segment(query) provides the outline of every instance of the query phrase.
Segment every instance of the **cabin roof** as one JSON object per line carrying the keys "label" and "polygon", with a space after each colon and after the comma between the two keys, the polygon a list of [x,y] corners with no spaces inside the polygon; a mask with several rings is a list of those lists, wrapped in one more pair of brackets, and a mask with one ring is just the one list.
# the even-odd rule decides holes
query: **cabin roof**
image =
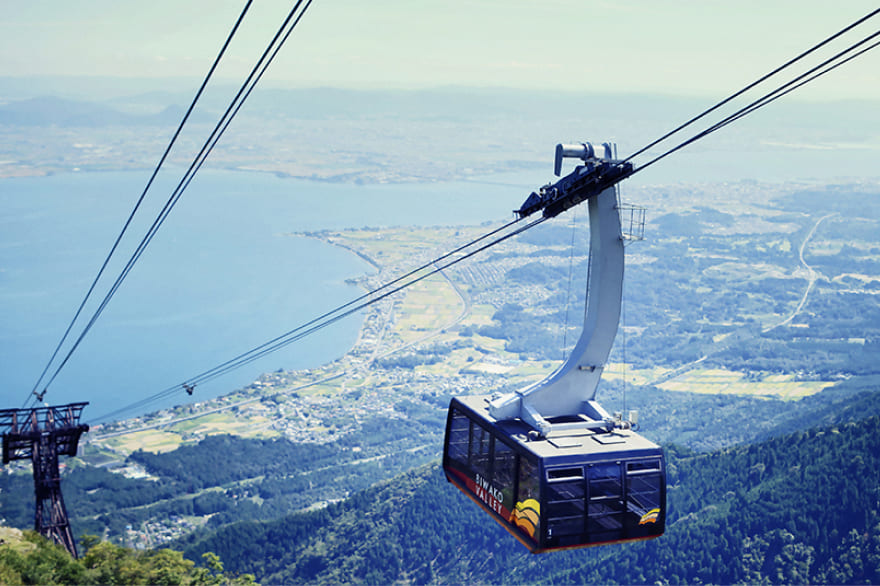
{"label": "cabin roof", "polygon": [[488,396],[458,396],[457,400],[515,444],[537,456],[547,465],[570,465],[592,461],[610,461],[622,458],[653,456],[660,455],[660,446],[633,431],[619,429],[612,432],[598,431],[584,428],[574,429],[554,430],[545,438],[529,440],[529,432],[533,428],[519,419],[499,421],[490,415],[488,409]]}

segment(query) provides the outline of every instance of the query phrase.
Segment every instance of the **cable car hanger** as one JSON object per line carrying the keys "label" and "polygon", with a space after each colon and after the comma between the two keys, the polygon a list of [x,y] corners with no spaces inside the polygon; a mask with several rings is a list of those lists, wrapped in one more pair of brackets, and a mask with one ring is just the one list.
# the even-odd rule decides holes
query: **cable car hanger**
{"label": "cable car hanger", "polygon": [[[615,185],[634,172],[632,162],[613,160],[612,147],[608,142],[596,148],[588,142],[575,145],[559,144],[556,148],[554,172],[559,177],[564,158],[577,158],[585,162],[563,178],[532,193],[516,213],[522,218],[541,209],[545,217],[552,217],[586,200],[588,204],[590,229],[590,253],[588,270],[587,305],[582,333],[570,355],[558,369],[542,381],[528,388],[503,395],[493,396],[489,403],[489,414],[498,420],[519,418],[533,427],[537,436],[547,437],[553,428],[572,427],[610,431],[616,428],[630,426],[630,422],[612,418],[595,400],[596,390],[617,333],[621,306],[624,266],[624,245]],[[578,421],[552,424],[547,420],[553,417],[574,417]]]}

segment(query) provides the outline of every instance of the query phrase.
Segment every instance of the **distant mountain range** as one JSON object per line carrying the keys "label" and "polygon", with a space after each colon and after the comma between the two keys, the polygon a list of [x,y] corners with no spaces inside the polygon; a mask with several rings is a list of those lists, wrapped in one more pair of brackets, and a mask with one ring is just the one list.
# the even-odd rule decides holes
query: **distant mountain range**
{"label": "distant mountain range", "polygon": [[110,106],[99,103],[67,99],[47,96],[16,101],[0,105],[0,124],[14,126],[100,127],[109,126],[127,126],[152,125],[172,128],[178,124],[183,114],[183,109],[177,106],[167,106],[158,113],[142,115],[127,113]]}
{"label": "distant mountain range", "polygon": [[[686,96],[569,92],[555,88],[544,90],[460,87],[414,89],[280,88],[260,85],[248,98],[243,114],[303,119],[392,117],[406,119],[446,119],[467,120],[490,126],[493,120],[517,117],[527,124],[567,118],[576,121],[586,118],[590,121],[590,133],[608,134],[604,129],[636,124],[642,131],[667,130],[712,104],[711,100]],[[195,94],[199,80],[97,80],[56,78],[35,80],[29,83],[25,79],[0,77],[0,124],[49,124],[70,125],[82,123],[102,125],[117,123],[176,124]],[[787,101],[784,108],[771,110],[754,128],[776,128],[821,140],[848,138],[853,141],[860,141],[876,135],[871,132],[880,122],[880,110],[870,101],[820,102]],[[213,122],[233,98],[239,86],[220,81],[209,84],[195,113],[211,112],[205,119]]]}
{"label": "distant mountain range", "polygon": [[[285,88],[258,86],[239,113],[221,147],[226,165],[275,172],[289,176],[382,182],[393,180],[446,180],[464,175],[483,175],[545,160],[556,143],[587,140],[615,142],[624,156],[711,106],[712,100],[684,96],[566,92],[559,88],[531,91],[496,88],[449,87],[408,90],[395,89]],[[152,160],[194,96],[199,80],[111,80],[55,79],[29,80],[0,77],[0,135],[11,147],[3,159],[18,162],[20,169],[6,169],[9,174],[27,175],[82,170],[105,170],[111,165],[130,167],[133,160]],[[880,146],[880,110],[871,101],[809,102],[786,101],[784,108],[774,104],[737,123],[722,134],[677,153],[677,166],[655,166],[635,182],[722,181],[745,179],[784,180],[791,178],[867,177],[876,175],[875,159]],[[34,144],[20,140],[20,129],[106,129],[152,126],[163,132],[136,142],[129,137],[84,137],[83,142],[103,145],[112,150],[99,154],[67,151],[65,141],[54,141],[44,132]],[[192,115],[191,123],[212,125],[219,120],[239,88],[222,81],[209,84]],[[720,112],[689,128],[689,134],[711,126],[720,116]],[[51,144],[50,157],[42,145]],[[732,111],[745,103],[729,104]],[[336,169],[344,162],[344,174]]]}

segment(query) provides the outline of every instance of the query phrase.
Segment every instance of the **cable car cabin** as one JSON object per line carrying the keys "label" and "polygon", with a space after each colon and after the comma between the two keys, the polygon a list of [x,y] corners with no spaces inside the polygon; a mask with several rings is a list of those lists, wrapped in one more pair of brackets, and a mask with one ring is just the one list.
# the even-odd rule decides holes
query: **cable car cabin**
{"label": "cable car cabin", "polygon": [[449,408],[443,463],[446,478],[479,505],[533,553],[655,538],[664,533],[666,505],[665,467],[661,448],[631,430],[620,429],[609,432],[566,426],[569,430],[554,430],[545,438],[529,432],[533,429],[519,419],[496,421],[489,413],[487,396],[453,397]]}
{"label": "cable car cabin", "polygon": [[612,145],[604,144],[602,149],[585,144],[557,146],[554,172],[559,176],[563,157],[584,160],[571,174],[531,195],[518,212],[523,217],[543,208],[547,218],[586,200],[590,219],[590,247],[584,325],[581,335],[565,361],[543,380],[524,389],[491,397],[461,397],[451,400],[446,431],[443,464],[446,478],[471,498],[532,552],[538,552],[654,538],[664,533],[666,506],[665,468],[661,448],[632,431],[632,419],[612,418],[594,399],[617,332],[621,310],[624,264],[624,243],[616,190],[609,169],[619,169],[624,162],[612,160]]}

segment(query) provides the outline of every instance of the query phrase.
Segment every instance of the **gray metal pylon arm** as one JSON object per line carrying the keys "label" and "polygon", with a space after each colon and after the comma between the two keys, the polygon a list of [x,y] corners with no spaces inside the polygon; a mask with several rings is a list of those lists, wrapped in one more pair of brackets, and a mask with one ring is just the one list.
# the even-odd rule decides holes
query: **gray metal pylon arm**
{"label": "gray metal pylon arm", "polygon": [[546,437],[551,427],[545,418],[583,414],[594,420],[601,421],[608,419],[608,414],[594,401],[597,387],[612,347],[618,329],[621,306],[624,266],[624,248],[615,187],[610,187],[588,199],[590,227],[590,249],[589,278],[587,288],[587,305],[582,333],[569,357],[559,368],[542,381],[528,388],[493,399],[489,404],[489,413],[498,420],[521,418]]}

